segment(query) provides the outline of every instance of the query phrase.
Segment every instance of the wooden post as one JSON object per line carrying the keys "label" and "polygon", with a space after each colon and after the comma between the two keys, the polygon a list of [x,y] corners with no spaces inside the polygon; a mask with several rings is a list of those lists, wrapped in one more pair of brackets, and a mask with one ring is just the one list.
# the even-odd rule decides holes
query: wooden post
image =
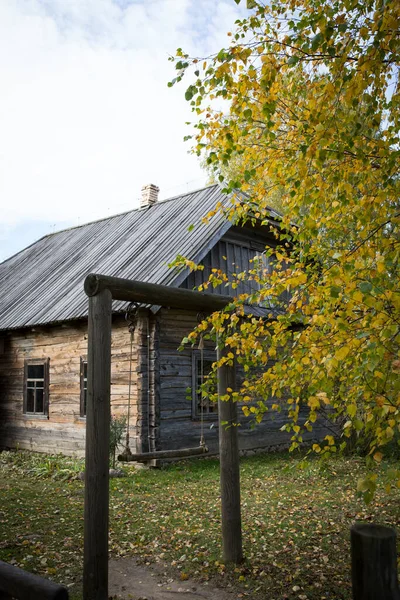
{"label": "wooden post", "polygon": [[110,290],[105,289],[89,299],[88,342],[88,379],[86,426],[85,500],[84,517],[84,553],[83,596],[84,600],[108,600],[108,537],[109,515],[109,453],[111,353],[111,330],[112,298]]}
{"label": "wooden post", "polygon": [[[237,403],[230,401],[223,401],[219,398],[227,394],[227,388],[235,389],[235,371],[234,366],[224,365],[218,368],[218,383],[219,439],[220,475],[221,503],[222,529],[223,560],[227,562],[239,563],[243,560],[241,520],[239,454],[237,422]],[[229,350],[218,348],[218,360],[225,356]]]}
{"label": "wooden post", "polygon": [[373,524],[359,524],[354,525],[351,529],[351,552],[353,600],[400,600],[400,593],[398,584],[397,573],[396,532],[391,528]]}
{"label": "wooden post", "polygon": [[[88,386],[86,428],[86,453],[83,596],[83,600],[108,600],[108,520],[109,472],[108,465],[110,410],[111,332],[112,299],[167,306],[174,308],[211,311],[220,310],[232,302],[232,297],[216,295],[94,274],[89,274],[85,280],[85,291],[89,298],[88,371]],[[237,428],[221,426],[221,422],[236,423],[236,404],[229,402],[220,402],[220,448],[223,546],[224,560],[237,563],[242,560],[239,465]],[[234,368],[224,365],[219,371],[219,394],[225,395],[227,387],[234,387]]]}

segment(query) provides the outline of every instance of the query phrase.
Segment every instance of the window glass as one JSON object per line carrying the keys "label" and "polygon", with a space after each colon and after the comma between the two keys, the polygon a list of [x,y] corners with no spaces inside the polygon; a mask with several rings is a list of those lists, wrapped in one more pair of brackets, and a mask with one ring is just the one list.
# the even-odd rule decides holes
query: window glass
{"label": "window glass", "polygon": [[28,379],[44,379],[44,364],[37,364],[35,365],[28,365],[28,374],[27,372]]}
{"label": "window glass", "polygon": [[27,412],[29,412],[33,413],[34,411],[34,392],[35,392],[34,388],[28,388],[27,391],[27,399],[26,408]]}
{"label": "window glass", "polygon": [[27,364],[26,369],[25,391],[26,397],[25,408],[25,412],[31,414],[45,414],[45,363],[41,363],[37,364]]}
{"label": "window glass", "polygon": [[[211,358],[208,352],[208,356],[203,358],[203,370],[202,367],[201,354],[196,352],[195,359],[195,380],[193,384],[195,392],[194,418],[199,418],[202,416],[217,414],[218,404],[202,394],[201,387],[202,383],[206,384],[209,377],[213,375],[212,368],[213,362],[215,362],[216,358]],[[208,393],[216,393],[216,381],[213,381],[211,387],[208,391]]]}
{"label": "window glass", "polygon": [[43,388],[37,388],[36,391],[36,403],[35,412],[39,413],[43,413],[44,411],[44,392]]}

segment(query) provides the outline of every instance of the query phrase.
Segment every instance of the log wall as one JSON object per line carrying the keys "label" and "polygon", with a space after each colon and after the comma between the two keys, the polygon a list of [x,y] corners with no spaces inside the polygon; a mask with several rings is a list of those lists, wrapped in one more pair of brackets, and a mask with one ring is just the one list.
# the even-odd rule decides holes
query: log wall
{"label": "log wall", "polygon": [[[4,344],[3,351],[0,355],[0,446],[27,449],[44,452],[83,455],[85,439],[85,418],[80,417],[80,357],[86,358],[87,348],[87,323],[80,322],[66,325],[11,332],[3,336]],[[113,321],[112,344],[111,394],[112,414],[126,416],[128,405],[130,347],[130,336],[125,320],[117,316]],[[49,358],[49,416],[33,416],[23,414],[24,372],[24,360],[29,359],[46,359]],[[143,326],[144,318],[140,317],[134,340],[132,371],[130,434],[132,450],[142,451],[142,422],[141,415],[144,411],[141,400],[145,365],[142,359],[147,341]]]}
{"label": "log wall", "polygon": [[[162,308],[159,314],[159,387],[158,391],[160,408],[159,423],[159,449],[174,449],[199,446],[201,431],[201,418],[194,419],[192,413],[192,402],[186,388],[192,388],[192,372],[193,350],[189,348],[179,352],[180,341],[197,325],[197,313]],[[244,416],[239,405],[239,447],[242,452],[265,449],[282,449],[290,445],[290,434],[279,430],[286,421],[285,412],[279,413],[272,411],[264,416],[263,422],[254,426],[252,419]],[[216,415],[204,419],[205,441],[211,453],[218,452],[218,423]],[[304,435],[304,439],[320,439],[327,433],[322,426],[316,424],[312,434]],[[215,351],[214,343],[206,342],[205,352]],[[238,370],[237,377],[241,378]]]}

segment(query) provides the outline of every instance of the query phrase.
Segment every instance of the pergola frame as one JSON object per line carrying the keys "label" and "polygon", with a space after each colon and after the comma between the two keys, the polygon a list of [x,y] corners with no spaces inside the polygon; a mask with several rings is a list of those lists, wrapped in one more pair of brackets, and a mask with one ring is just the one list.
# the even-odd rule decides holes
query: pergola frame
{"label": "pergola frame", "polygon": [[[221,310],[234,300],[229,296],[208,294],[160,285],[93,274],[89,274],[85,280],[84,289],[89,298],[88,339],[88,354],[85,471],[84,542],[83,600],[108,600],[108,544],[109,522],[109,453],[112,307],[112,300],[126,301],[173,308],[209,312]],[[222,537],[223,557],[226,562],[240,563],[242,559],[242,546],[238,434],[236,425],[237,419],[237,405],[232,401],[218,400]],[[235,387],[235,374],[233,366],[225,364],[218,368],[218,394],[219,398]],[[217,348],[217,360],[223,358],[229,351],[225,348]]]}

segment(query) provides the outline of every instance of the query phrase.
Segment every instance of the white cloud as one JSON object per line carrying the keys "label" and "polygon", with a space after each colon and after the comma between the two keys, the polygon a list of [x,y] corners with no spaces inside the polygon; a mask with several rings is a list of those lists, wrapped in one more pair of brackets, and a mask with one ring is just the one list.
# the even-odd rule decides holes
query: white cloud
{"label": "white cloud", "polygon": [[179,45],[195,55],[205,55],[227,43],[226,34],[239,14],[234,0],[134,0],[1,0],[0,5],[0,72],[2,92],[0,96],[0,196],[3,227],[15,225],[23,220],[83,222],[135,206],[143,183],[153,182],[159,185],[164,197],[202,184],[204,179],[196,158],[188,154],[189,146],[181,140],[188,130],[184,122],[193,118],[184,99],[185,84],[169,89],[166,84],[174,75],[173,65],[166,60]]}

